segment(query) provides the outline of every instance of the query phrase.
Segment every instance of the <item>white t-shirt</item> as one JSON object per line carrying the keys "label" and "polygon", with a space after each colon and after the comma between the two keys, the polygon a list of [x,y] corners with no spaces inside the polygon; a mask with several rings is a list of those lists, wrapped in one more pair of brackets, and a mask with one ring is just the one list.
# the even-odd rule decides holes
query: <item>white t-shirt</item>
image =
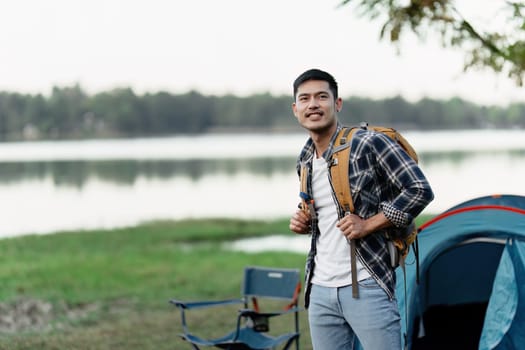
{"label": "white t-shirt", "polygon": [[[312,278],[312,283],[327,287],[339,287],[346,286],[351,284],[351,275],[350,246],[346,238],[336,226],[338,220],[337,209],[334,199],[329,181],[327,164],[324,158],[313,158],[313,165],[312,188],[315,208],[318,216],[318,222],[320,233],[317,243],[317,253],[315,257],[315,265],[314,274]],[[370,276],[368,272],[357,259],[358,280],[364,279]]]}

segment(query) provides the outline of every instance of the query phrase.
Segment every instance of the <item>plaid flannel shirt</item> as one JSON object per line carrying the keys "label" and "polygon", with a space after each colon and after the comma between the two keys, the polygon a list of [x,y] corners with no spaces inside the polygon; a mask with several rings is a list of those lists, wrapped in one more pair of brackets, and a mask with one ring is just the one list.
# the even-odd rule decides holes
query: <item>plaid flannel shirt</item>
{"label": "plaid flannel shirt", "polygon": [[[392,228],[378,231],[356,241],[357,255],[363,265],[392,300],[394,296],[395,284],[395,271],[390,265],[390,259],[386,244],[386,231],[391,236],[398,237],[406,234],[406,228],[413,220],[432,200],[434,196],[431,187],[415,161],[407,155],[401,147],[387,136],[374,131],[361,129],[356,131],[352,137],[351,151],[349,163],[349,177],[351,192],[356,214],[365,220],[381,211],[393,224]],[[311,247],[306,263],[306,273],[305,306],[309,305],[309,295],[314,267],[317,239],[320,234],[317,222],[313,219],[311,225]],[[308,139],[300,154],[297,164],[298,175],[302,165],[306,166],[307,172],[307,193],[312,196],[311,176],[312,170],[312,161],[315,151],[315,147],[312,140]],[[336,135],[343,126],[339,124],[332,138],[329,147],[323,155],[329,165]],[[344,214],[342,208],[338,205],[340,219]],[[337,203],[335,194],[332,195]]]}

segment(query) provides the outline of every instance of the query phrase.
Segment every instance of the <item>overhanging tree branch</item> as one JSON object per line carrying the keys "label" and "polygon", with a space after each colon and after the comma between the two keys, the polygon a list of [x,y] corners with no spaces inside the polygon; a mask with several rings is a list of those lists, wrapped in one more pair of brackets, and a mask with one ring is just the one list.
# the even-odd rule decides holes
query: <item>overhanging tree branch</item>
{"label": "overhanging tree branch", "polygon": [[392,43],[398,43],[404,34],[406,26],[420,38],[424,36],[423,29],[437,29],[441,36],[443,47],[459,48],[467,52],[464,67],[465,71],[472,68],[490,69],[498,73],[506,71],[509,78],[513,79],[518,86],[523,86],[525,74],[525,20],[522,13],[525,6],[525,2],[508,1],[504,3],[506,8],[511,10],[507,23],[514,27],[510,33],[482,31],[471,24],[455,7],[452,0],[412,0],[407,3],[401,4],[399,0],[342,0],[340,7],[354,3],[359,11],[358,16],[376,19],[383,15],[387,17],[380,29],[380,38],[388,37]]}

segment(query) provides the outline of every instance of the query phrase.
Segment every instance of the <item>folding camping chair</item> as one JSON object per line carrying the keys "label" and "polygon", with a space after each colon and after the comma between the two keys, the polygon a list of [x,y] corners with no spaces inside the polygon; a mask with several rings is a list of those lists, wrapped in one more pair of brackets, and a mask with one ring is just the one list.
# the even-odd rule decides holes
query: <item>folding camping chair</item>
{"label": "folding camping chair", "polygon": [[[296,350],[299,350],[299,314],[298,301],[301,287],[299,270],[293,269],[258,267],[245,267],[244,272],[244,278],[241,288],[242,298],[217,301],[206,301],[186,302],[173,299],[169,301],[180,309],[183,332],[180,336],[184,340],[190,343],[194,349],[199,350],[201,346],[213,347],[231,350],[241,350],[256,349],[260,350],[271,349],[284,345],[282,349],[289,349],[292,344],[296,343]],[[244,307],[238,311],[235,329],[224,336],[212,339],[203,338],[191,333],[186,321],[186,311],[203,308],[222,306],[241,303]],[[289,318],[294,320],[294,325],[290,325],[290,332],[274,336],[269,334],[269,318],[293,313]],[[272,308],[276,308],[276,303],[284,306],[282,310],[263,312],[260,308],[264,299],[273,300]],[[253,307],[249,308],[250,301]]]}

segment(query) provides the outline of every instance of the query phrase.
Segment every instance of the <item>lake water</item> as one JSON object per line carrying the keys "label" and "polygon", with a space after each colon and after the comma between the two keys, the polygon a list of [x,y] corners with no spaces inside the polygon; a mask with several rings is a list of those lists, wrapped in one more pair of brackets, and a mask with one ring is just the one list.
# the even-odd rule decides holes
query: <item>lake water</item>
{"label": "lake water", "polygon": [[[133,225],[147,220],[217,217],[254,218],[261,219],[288,217],[295,210],[298,200],[298,181],[295,172],[295,159],[306,139],[305,133],[292,134],[261,134],[188,136],[145,139],[7,143],[0,144],[0,238],[31,233],[43,234],[59,230],[105,228]],[[436,197],[425,213],[438,213],[462,201],[486,194],[503,193],[525,195],[525,130],[430,132],[409,132],[403,133],[419,153],[421,166],[433,187]]]}

